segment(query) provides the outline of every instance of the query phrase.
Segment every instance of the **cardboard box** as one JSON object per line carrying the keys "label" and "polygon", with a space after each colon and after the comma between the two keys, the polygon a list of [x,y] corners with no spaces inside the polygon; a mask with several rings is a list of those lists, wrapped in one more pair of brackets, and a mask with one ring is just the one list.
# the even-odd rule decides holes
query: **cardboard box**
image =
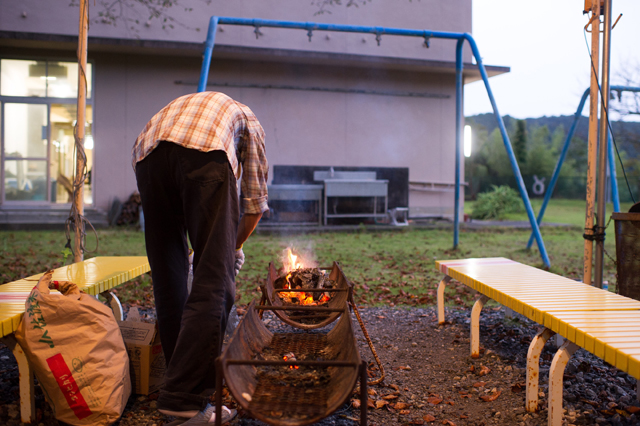
{"label": "cardboard box", "polygon": [[159,390],[164,382],[165,360],[157,330],[156,324],[133,321],[118,322],[124,339],[130,361],[130,367],[132,390],[134,394],[148,395]]}

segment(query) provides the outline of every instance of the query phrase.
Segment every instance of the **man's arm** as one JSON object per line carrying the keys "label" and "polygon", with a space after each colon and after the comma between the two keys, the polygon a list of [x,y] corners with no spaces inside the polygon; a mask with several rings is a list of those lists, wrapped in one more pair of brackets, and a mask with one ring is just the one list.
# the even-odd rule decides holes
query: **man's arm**
{"label": "man's arm", "polygon": [[253,214],[249,213],[245,213],[241,218],[239,222],[238,230],[237,235],[236,250],[242,247],[243,243],[247,240],[257,225],[262,216],[262,213],[257,213]]}

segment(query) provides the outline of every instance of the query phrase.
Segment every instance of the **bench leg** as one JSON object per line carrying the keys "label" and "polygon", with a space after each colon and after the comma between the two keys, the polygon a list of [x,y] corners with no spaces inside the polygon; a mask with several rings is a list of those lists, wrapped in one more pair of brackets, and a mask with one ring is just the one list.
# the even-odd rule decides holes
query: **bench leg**
{"label": "bench leg", "polygon": [[35,423],[36,419],[35,407],[34,380],[33,371],[23,350],[13,335],[7,335],[0,340],[11,350],[17,362],[19,371],[20,410],[22,423]]}
{"label": "bench leg", "polygon": [[527,362],[526,401],[526,411],[531,412],[537,411],[538,407],[539,364],[540,355],[546,343],[546,342],[556,333],[546,327],[536,334],[529,347],[527,357]]}
{"label": "bench leg", "polygon": [[470,335],[471,345],[471,358],[477,358],[480,356],[479,349],[480,344],[479,341],[479,324],[480,314],[483,307],[489,299],[487,296],[482,295],[475,303],[472,309],[471,316],[471,331]]}
{"label": "bench leg", "polygon": [[106,291],[99,294],[106,299],[110,306],[113,311],[116,320],[120,321],[124,321],[122,306],[117,296],[110,291]]}
{"label": "bench leg", "polygon": [[553,359],[549,373],[549,387],[548,426],[561,426],[563,415],[563,376],[565,368],[570,358],[580,348],[568,340],[567,339],[557,352]]}
{"label": "bench leg", "polygon": [[438,324],[442,325],[445,321],[444,298],[444,292],[446,285],[450,282],[452,278],[446,275],[438,285],[437,294],[438,318]]}

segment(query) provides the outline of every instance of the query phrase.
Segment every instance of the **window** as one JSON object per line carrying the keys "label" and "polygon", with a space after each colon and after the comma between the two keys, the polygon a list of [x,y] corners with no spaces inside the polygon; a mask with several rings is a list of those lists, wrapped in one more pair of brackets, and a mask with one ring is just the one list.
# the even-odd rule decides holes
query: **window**
{"label": "window", "polygon": [[[74,140],[74,128],[76,123],[78,70],[78,64],[73,62],[41,60],[0,59],[0,118],[4,125],[2,136],[2,202],[38,203],[69,203],[72,199],[72,184],[75,165]],[[91,64],[87,64],[87,126],[85,130],[85,147],[88,171],[92,170],[94,141],[91,133],[93,120],[91,95],[92,89]],[[91,180],[87,178],[84,190],[85,204],[92,204],[93,199]]]}

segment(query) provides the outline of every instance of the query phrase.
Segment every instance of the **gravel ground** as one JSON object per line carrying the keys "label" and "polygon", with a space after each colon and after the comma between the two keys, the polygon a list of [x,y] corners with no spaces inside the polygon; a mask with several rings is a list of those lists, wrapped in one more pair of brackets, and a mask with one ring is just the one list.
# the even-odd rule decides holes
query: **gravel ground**
{"label": "gravel ground", "polygon": [[[540,412],[530,414],[524,411],[524,394],[526,355],[529,343],[539,326],[523,318],[505,318],[504,309],[485,307],[481,316],[481,357],[473,360],[469,355],[469,309],[459,308],[447,310],[448,325],[438,326],[434,309],[367,308],[360,311],[388,375],[383,384],[370,388],[370,404],[377,408],[369,409],[369,425],[420,425],[421,424],[468,425],[544,425],[547,421],[547,392],[548,370],[556,347],[549,342],[541,355]],[[636,395],[636,380],[581,349],[571,359],[565,371],[564,392],[565,424],[585,425],[590,424],[621,425],[640,424],[640,407]],[[10,351],[0,343],[0,425],[19,425],[18,378],[17,366]],[[133,396],[117,426],[160,426],[173,419],[156,411],[156,393],[149,396]],[[359,412],[350,401],[318,425],[358,425]],[[36,405],[39,425],[58,425],[37,384],[36,389]],[[242,412],[229,424],[256,426],[264,424],[249,418]],[[358,342],[363,359],[374,361],[362,334],[357,332]],[[288,327],[266,313],[265,318],[272,331],[285,332]],[[232,397],[225,397],[226,404],[234,406]],[[147,316],[153,316],[153,312],[146,312]]]}

